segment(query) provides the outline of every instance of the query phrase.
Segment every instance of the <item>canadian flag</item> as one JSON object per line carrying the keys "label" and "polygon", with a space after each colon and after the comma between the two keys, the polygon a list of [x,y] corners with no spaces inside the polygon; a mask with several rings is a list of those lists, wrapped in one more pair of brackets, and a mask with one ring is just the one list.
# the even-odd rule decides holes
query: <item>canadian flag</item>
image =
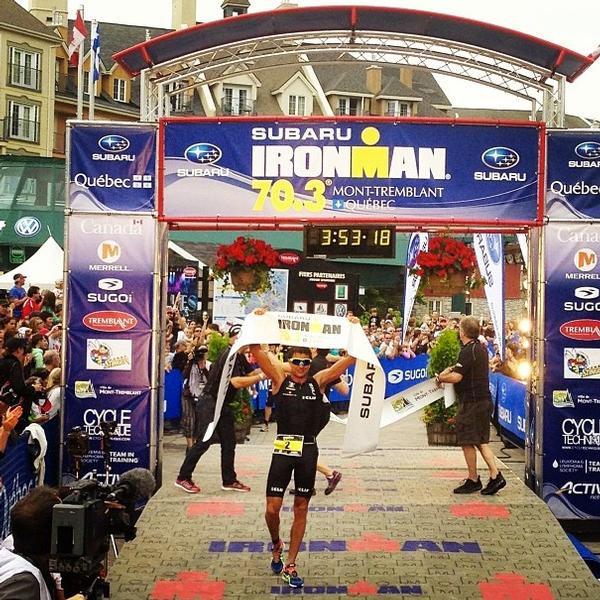
{"label": "canadian flag", "polygon": [[88,34],[82,15],[80,10],[77,10],[76,18],[69,42],[68,49],[69,63],[72,65],[78,65],[79,50]]}

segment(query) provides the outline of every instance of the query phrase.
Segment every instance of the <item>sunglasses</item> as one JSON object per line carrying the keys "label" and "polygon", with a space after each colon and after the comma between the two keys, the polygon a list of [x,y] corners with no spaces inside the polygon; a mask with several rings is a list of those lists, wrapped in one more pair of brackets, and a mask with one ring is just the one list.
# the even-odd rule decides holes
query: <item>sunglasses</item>
{"label": "sunglasses", "polygon": [[312,359],[306,358],[303,359],[299,358],[291,358],[290,363],[296,366],[306,367],[311,365]]}

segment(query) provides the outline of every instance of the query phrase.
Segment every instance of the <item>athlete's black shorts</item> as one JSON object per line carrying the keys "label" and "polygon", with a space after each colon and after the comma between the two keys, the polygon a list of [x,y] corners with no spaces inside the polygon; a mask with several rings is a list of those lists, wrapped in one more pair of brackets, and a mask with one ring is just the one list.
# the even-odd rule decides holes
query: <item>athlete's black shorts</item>
{"label": "athlete's black shorts", "polygon": [[267,481],[266,494],[268,496],[283,497],[290,481],[293,472],[294,475],[295,491],[295,495],[311,499],[316,477],[316,471],[318,455],[318,448],[316,443],[307,443],[305,442],[303,446],[303,452],[301,457],[296,457],[278,454],[273,454]]}

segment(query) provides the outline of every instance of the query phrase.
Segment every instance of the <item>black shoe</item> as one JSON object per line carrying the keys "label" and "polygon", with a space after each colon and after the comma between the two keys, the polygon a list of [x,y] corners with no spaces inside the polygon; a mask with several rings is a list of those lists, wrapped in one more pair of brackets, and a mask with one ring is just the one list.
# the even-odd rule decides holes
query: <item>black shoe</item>
{"label": "black shoe", "polygon": [[490,479],[485,487],[481,491],[481,495],[493,495],[505,487],[507,483],[501,472],[499,472],[495,479]]}
{"label": "black shoe", "polygon": [[468,494],[476,492],[482,489],[482,484],[479,475],[476,482],[470,479],[466,479],[462,484],[453,490],[455,494]]}

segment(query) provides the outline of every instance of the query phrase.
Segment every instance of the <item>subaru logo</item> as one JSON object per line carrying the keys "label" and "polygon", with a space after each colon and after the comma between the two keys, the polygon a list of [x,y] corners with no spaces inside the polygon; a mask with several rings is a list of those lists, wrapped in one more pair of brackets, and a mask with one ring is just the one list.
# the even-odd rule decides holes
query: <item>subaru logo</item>
{"label": "subaru logo", "polygon": [[486,150],[481,157],[482,162],[487,166],[494,169],[500,169],[502,170],[509,169],[517,165],[520,159],[519,154],[507,147],[494,147]]}
{"label": "subaru logo", "polygon": [[486,237],[486,243],[487,249],[492,260],[495,264],[499,263],[501,259],[503,254],[500,234],[488,234]]}
{"label": "subaru logo", "polygon": [[208,165],[218,162],[222,156],[222,153],[221,149],[214,145],[209,143],[195,143],[187,148],[184,155],[187,160],[194,163]]}
{"label": "subaru logo", "polygon": [[413,236],[408,249],[407,256],[406,267],[410,268],[414,268],[416,261],[418,255],[420,250],[421,239],[419,233]]}
{"label": "subaru logo", "polygon": [[103,150],[112,153],[123,152],[129,148],[130,144],[129,140],[122,136],[113,134],[111,135],[107,135],[102,137],[98,142],[99,147]]}
{"label": "subaru logo", "polygon": [[589,141],[578,144],[575,149],[575,153],[580,157],[586,159],[596,159],[600,158],[600,142],[593,141]]}
{"label": "subaru logo", "polygon": [[17,234],[22,237],[32,237],[36,235],[41,229],[41,223],[37,218],[28,216],[18,219],[14,226],[14,229]]}

